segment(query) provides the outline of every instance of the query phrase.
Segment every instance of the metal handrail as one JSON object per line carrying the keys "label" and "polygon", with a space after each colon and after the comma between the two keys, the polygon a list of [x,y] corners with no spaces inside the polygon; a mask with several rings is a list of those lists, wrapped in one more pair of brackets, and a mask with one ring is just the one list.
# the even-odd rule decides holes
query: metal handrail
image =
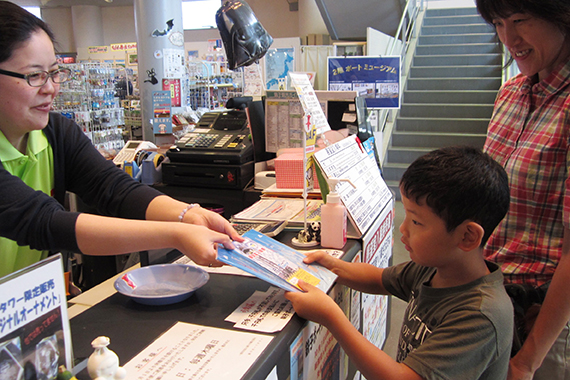
{"label": "metal handrail", "polygon": [[[396,54],[401,56],[401,68],[402,88],[405,84],[411,61],[406,59],[411,45],[417,38],[417,26],[420,21],[420,13],[424,8],[424,0],[407,0],[398,28],[387,53],[389,55],[395,55],[397,47],[397,42],[402,41],[400,51]],[[381,109],[378,115],[378,131],[385,132],[388,124],[388,120],[393,118],[395,112],[400,111],[397,109]],[[383,148],[382,157],[385,157],[388,144],[385,143]]]}

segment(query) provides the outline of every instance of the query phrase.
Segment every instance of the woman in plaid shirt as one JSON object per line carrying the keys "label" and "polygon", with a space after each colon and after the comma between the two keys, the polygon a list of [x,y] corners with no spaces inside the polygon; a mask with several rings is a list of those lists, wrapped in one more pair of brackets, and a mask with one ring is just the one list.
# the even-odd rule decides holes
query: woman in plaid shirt
{"label": "woman in plaid shirt", "polygon": [[511,191],[511,204],[508,214],[490,238],[485,253],[487,259],[501,264],[506,282],[530,289],[549,286],[545,299],[531,300],[535,305],[526,311],[527,336],[522,347],[510,362],[509,379],[570,379],[570,335],[569,330],[570,310],[570,197],[569,191],[570,139],[570,0],[477,0],[477,8],[485,20],[494,26],[500,40],[522,72],[505,83],[497,96],[484,150],[503,165],[508,174]]}

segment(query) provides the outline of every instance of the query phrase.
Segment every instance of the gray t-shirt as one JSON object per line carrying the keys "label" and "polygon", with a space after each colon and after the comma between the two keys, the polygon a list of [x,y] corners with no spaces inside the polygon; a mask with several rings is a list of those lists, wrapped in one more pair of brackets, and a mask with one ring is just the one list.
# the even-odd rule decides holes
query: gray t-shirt
{"label": "gray t-shirt", "polygon": [[458,380],[480,379],[497,380],[506,379],[511,349],[513,329],[513,310],[511,302],[503,286],[503,277],[497,264],[486,262],[491,273],[468,284],[449,288],[432,288],[429,284],[437,269],[423,267],[412,262],[408,262],[385,269],[383,276],[383,285],[392,294],[408,303],[400,335],[397,360],[404,363],[425,379],[441,379]]}

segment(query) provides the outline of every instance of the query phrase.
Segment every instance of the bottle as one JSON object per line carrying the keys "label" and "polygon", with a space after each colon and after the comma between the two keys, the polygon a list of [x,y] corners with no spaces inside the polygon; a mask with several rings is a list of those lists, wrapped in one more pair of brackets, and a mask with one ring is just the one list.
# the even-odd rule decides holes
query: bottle
{"label": "bottle", "polygon": [[326,198],[326,203],[321,206],[321,247],[328,248],[342,249],[346,243],[347,239],[347,213],[346,209],[340,200],[340,196],[337,191],[337,186],[341,179],[332,178],[328,180],[330,191]]}

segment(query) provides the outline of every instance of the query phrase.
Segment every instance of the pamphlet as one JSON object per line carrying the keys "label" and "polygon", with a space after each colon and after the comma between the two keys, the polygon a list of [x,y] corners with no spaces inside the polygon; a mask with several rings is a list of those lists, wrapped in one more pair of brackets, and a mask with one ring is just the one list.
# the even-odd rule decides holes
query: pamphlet
{"label": "pamphlet", "polygon": [[263,280],[288,291],[301,291],[297,284],[300,279],[326,292],[330,289],[337,277],[333,272],[316,263],[308,265],[303,262],[305,255],[286,245],[262,234],[254,230],[250,230],[242,236],[246,239],[242,242],[234,242],[236,249],[228,250],[222,247],[218,247],[218,260],[243,270]]}
{"label": "pamphlet", "polygon": [[[240,222],[257,222],[288,221],[288,226],[303,226],[305,219],[304,211],[305,209],[305,204],[303,199],[279,198],[262,198],[253,205],[238,213],[232,216],[232,220]],[[307,214],[306,218],[307,222],[320,221],[320,207],[324,202],[319,199],[313,199],[308,201],[306,206]]]}

